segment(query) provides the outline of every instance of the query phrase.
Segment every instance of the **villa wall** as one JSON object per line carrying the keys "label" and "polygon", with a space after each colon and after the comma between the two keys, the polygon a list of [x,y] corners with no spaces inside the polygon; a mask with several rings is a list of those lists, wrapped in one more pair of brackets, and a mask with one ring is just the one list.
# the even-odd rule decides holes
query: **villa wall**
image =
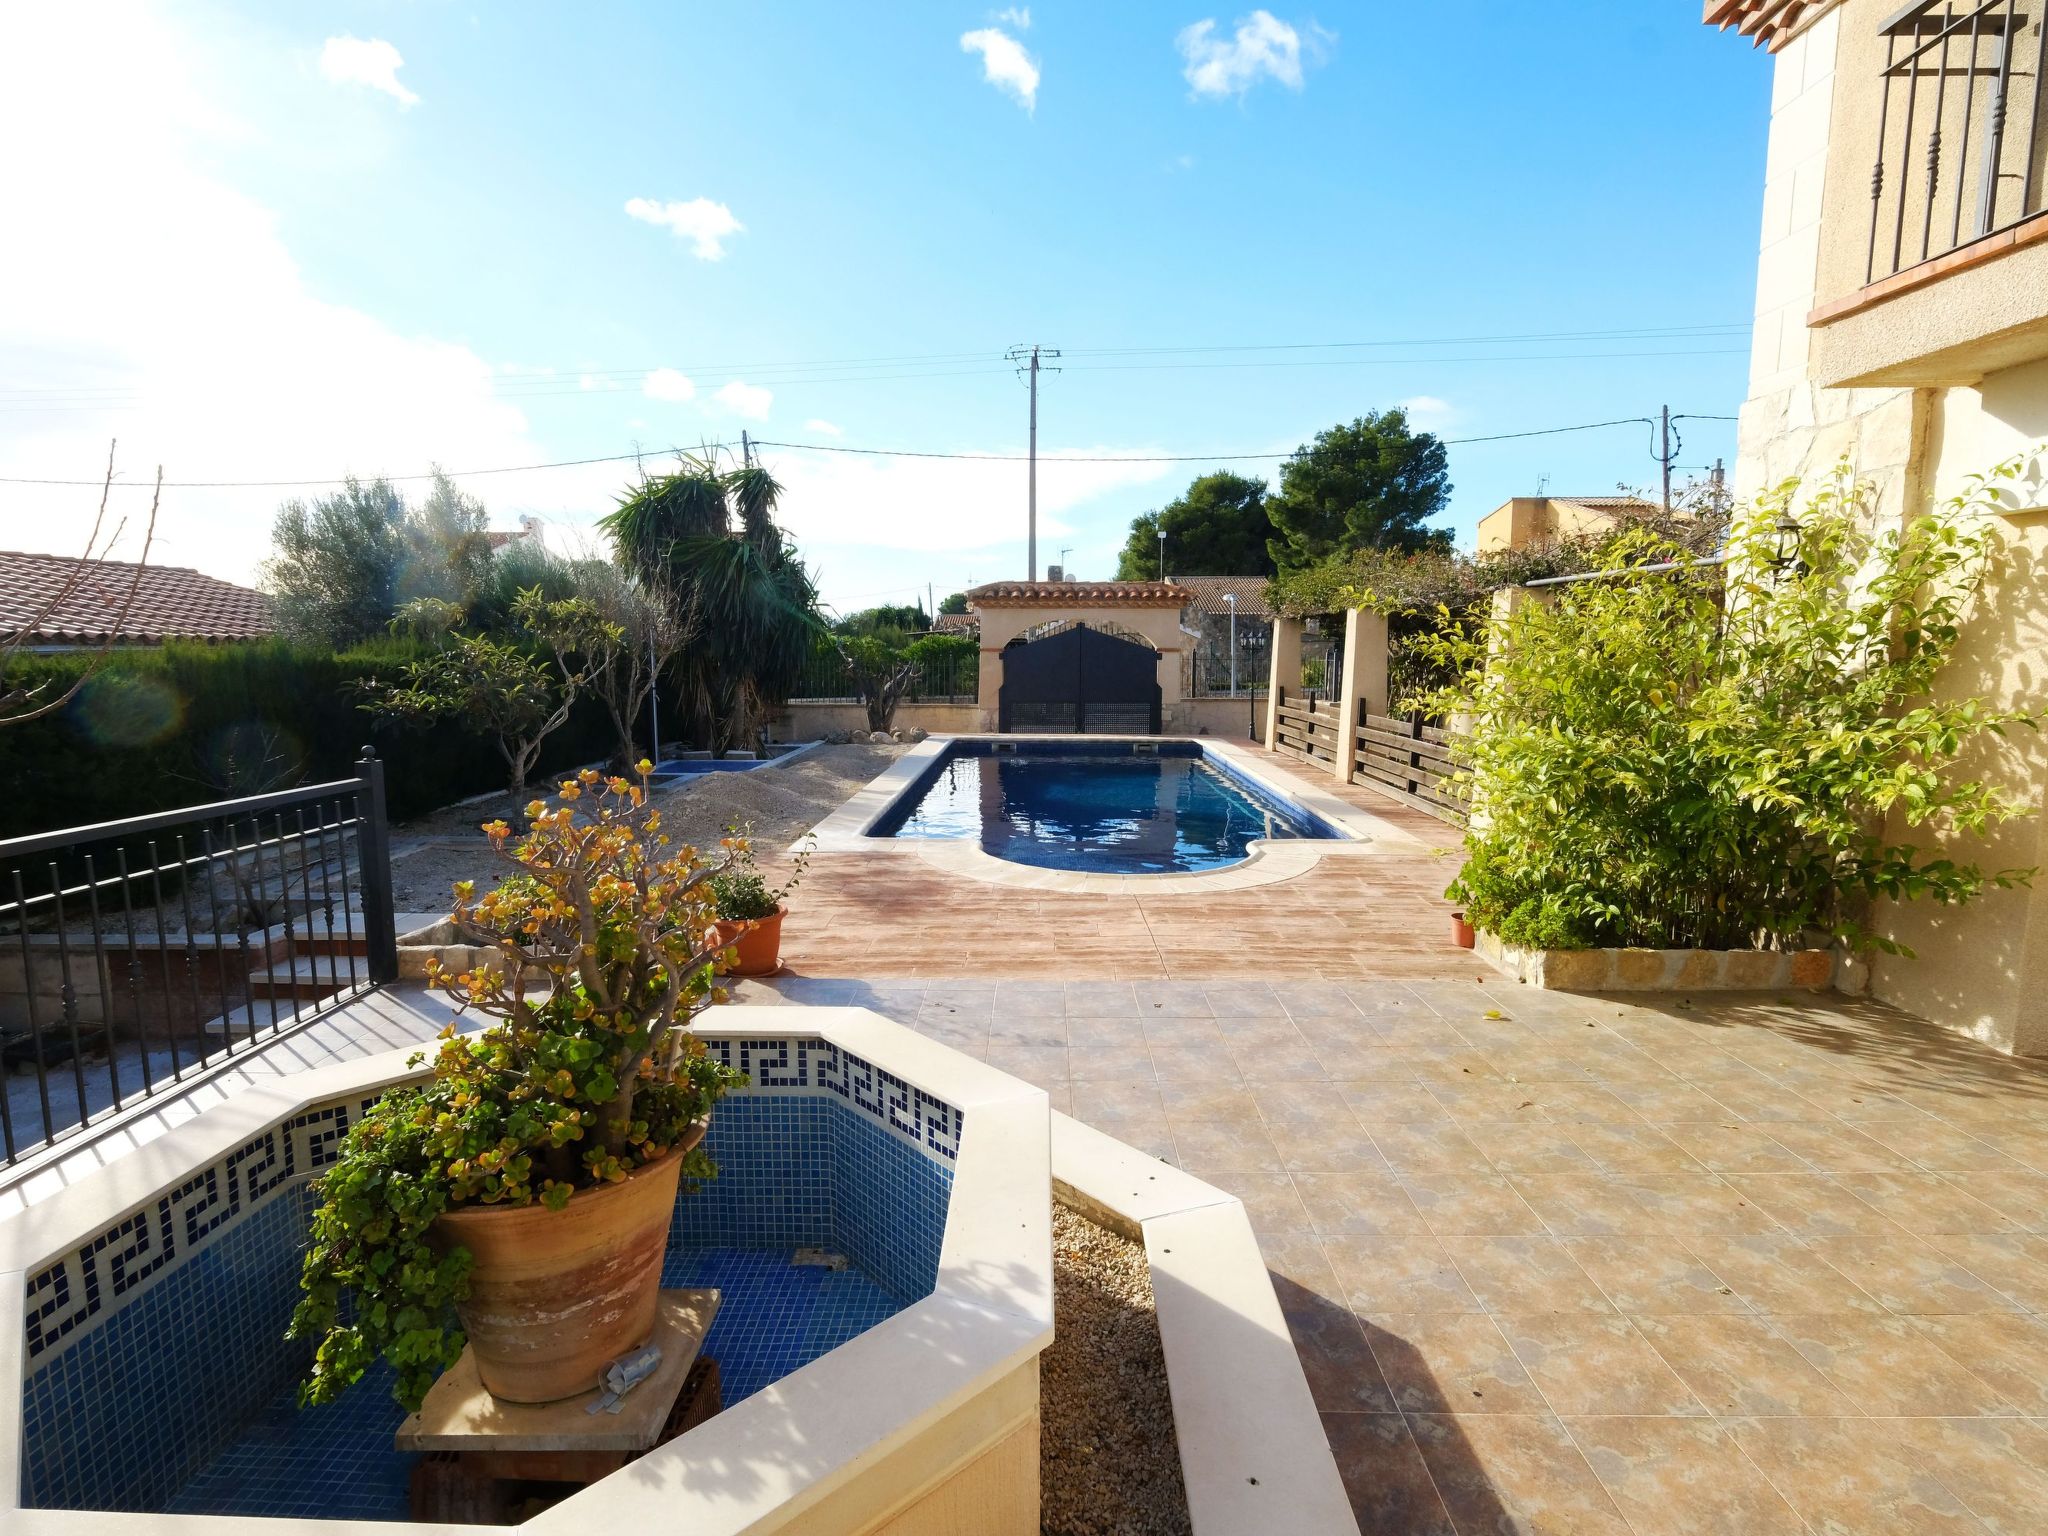
{"label": "villa wall", "polygon": [[[1870,358],[1915,351],[1913,336],[2010,332],[2048,291],[2022,268],[2048,252],[2018,253],[1879,305],[1843,323],[1810,324],[1816,308],[1855,293],[1863,276],[1881,44],[1874,41],[1889,0],[1850,0],[1826,10],[1776,55],[1749,390],[1741,412],[1734,490],[1746,498],[1793,478],[1816,480],[1845,459],[1874,490],[1877,531],[1896,530],[1962,491],[1966,477],[2048,441],[2048,361],[2007,366],[2009,348],[1947,349],[1942,366],[1902,370],[1920,382],[1882,387],[1835,387],[1844,379],[1867,375]],[[1880,931],[1917,952],[1917,958],[1879,956],[1871,966],[1873,995],[2002,1049],[2048,1054],[2048,884],[2040,891],[1993,891],[1968,908],[1881,904],[1873,918]],[[1946,699],[1984,693],[1996,703],[2040,708],[2048,675],[2048,507],[2036,474],[2032,488],[1999,522],[2006,553],[1969,622],[1959,653],[1937,691]],[[2048,755],[2039,736],[2025,731],[1978,747],[1958,768],[2011,785],[2038,811],[2048,779]],[[2038,815],[1942,851],[1993,867],[2048,867],[2048,839]],[[1899,816],[1887,830],[1894,838],[1929,841]]]}

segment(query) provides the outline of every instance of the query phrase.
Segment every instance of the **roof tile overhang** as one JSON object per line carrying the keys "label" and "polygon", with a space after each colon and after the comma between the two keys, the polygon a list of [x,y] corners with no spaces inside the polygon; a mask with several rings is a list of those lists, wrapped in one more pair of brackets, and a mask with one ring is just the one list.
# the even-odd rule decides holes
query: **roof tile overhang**
{"label": "roof tile overhang", "polygon": [[1732,28],[1753,39],[1757,45],[1775,52],[1792,36],[1801,20],[1826,8],[1830,0],[1705,0],[1703,23],[1725,30]]}
{"label": "roof tile overhang", "polygon": [[173,639],[220,641],[263,639],[275,630],[271,600],[263,594],[189,569],[17,551],[0,551],[0,639],[33,645],[154,644]]}
{"label": "roof tile overhang", "polygon": [[1193,594],[1173,582],[1060,582],[996,582],[972,588],[965,594],[971,606],[978,608],[1042,608],[1111,607],[1181,609],[1191,601]]}

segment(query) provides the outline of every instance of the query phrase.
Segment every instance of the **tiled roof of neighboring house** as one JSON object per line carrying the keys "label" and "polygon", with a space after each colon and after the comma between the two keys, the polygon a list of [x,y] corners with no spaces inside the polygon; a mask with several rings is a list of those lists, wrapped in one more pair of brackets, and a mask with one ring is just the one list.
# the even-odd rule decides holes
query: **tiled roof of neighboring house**
{"label": "tiled roof of neighboring house", "polygon": [[1783,46],[1805,15],[1825,10],[1828,0],[1704,0],[1703,23],[1726,30],[1732,27],[1773,51]]}
{"label": "tiled roof of neighboring house", "polygon": [[[271,602],[265,594],[180,567],[145,566],[137,586],[135,563],[102,560],[80,575],[76,556],[0,551],[0,637],[47,645],[121,643],[154,644],[169,639],[234,640],[266,638],[274,631]],[[78,585],[53,612],[43,613],[50,601],[75,579]]]}
{"label": "tiled roof of neighboring house", "polygon": [[1112,606],[1178,608],[1186,606],[1191,596],[1187,589],[1173,582],[995,582],[971,588],[966,595],[970,604],[979,607],[1095,607]]}
{"label": "tiled roof of neighboring house", "polygon": [[936,616],[933,626],[934,630],[939,632],[960,631],[978,629],[979,623],[977,616],[970,613],[960,613],[956,614],[942,613]]}
{"label": "tiled roof of neighboring house", "polygon": [[490,549],[495,552],[527,537],[527,530],[485,530],[484,537]]}
{"label": "tiled roof of neighboring house", "polygon": [[1657,512],[1661,510],[1660,502],[1633,496],[1550,496],[1549,501],[1566,503],[1598,512],[1621,514]]}
{"label": "tiled roof of neighboring house", "polygon": [[1174,583],[1193,594],[1188,607],[1196,614],[1226,615],[1232,606],[1224,601],[1225,594],[1234,594],[1236,612],[1243,618],[1265,620],[1272,616],[1265,599],[1268,578],[1261,576],[1243,576],[1221,577],[1176,577]]}

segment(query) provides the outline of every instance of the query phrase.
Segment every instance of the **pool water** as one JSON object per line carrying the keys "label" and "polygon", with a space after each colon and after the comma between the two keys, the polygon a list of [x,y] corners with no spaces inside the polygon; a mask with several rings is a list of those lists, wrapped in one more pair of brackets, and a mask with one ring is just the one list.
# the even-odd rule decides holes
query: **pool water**
{"label": "pool water", "polygon": [[1326,825],[1216,768],[1193,744],[1163,744],[1146,752],[1039,748],[994,752],[953,750],[878,823],[871,835],[931,839],[978,838],[983,850],[997,858],[1041,868],[1126,874],[1198,872],[1242,862],[1253,839],[1327,838],[1334,835]]}

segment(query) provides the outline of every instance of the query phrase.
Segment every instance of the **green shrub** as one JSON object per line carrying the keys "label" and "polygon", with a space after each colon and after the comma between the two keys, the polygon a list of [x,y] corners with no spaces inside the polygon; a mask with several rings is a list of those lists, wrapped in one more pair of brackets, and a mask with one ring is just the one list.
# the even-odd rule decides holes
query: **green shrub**
{"label": "green shrub", "polygon": [[2016,459],[1900,532],[1875,534],[1870,492],[1841,469],[1789,519],[1796,486],[1790,483],[1737,517],[1723,567],[1630,575],[1627,568],[1685,558],[1684,548],[1644,535],[1622,539],[1607,554],[1611,578],[1574,583],[1494,624],[1447,623],[1426,645],[1460,680],[1427,701],[1432,714],[1468,720],[1457,787],[1471,801],[1467,865],[1449,891],[1477,926],[1526,944],[1721,948],[1795,948],[1819,932],[1854,947],[1900,950],[1868,924],[1876,899],[1968,902],[1989,885],[2027,884],[2032,869],[1987,870],[1961,856],[1965,839],[2028,809],[2005,788],[1954,774],[1954,761],[1986,734],[2038,723],[2034,714],[1974,698],[1934,699],[1930,691],[2002,546],[1993,510],[2002,485],[2019,473]]}
{"label": "green shrub", "polygon": [[[135,816],[305,782],[346,777],[365,743],[384,760],[391,816],[400,820],[502,785],[506,776],[494,745],[478,732],[460,726],[411,731],[378,721],[360,709],[360,687],[372,678],[390,678],[425,652],[418,642],[390,638],[340,652],[276,642],[223,645],[184,643],[118,652],[65,709],[42,719],[0,729],[0,837]],[[580,702],[569,723],[551,740],[538,768],[542,773],[605,756],[613,735],[600,702]],[[59,691],[91,663],[86,652],[19,657],[9,676],[49,681]]]}

